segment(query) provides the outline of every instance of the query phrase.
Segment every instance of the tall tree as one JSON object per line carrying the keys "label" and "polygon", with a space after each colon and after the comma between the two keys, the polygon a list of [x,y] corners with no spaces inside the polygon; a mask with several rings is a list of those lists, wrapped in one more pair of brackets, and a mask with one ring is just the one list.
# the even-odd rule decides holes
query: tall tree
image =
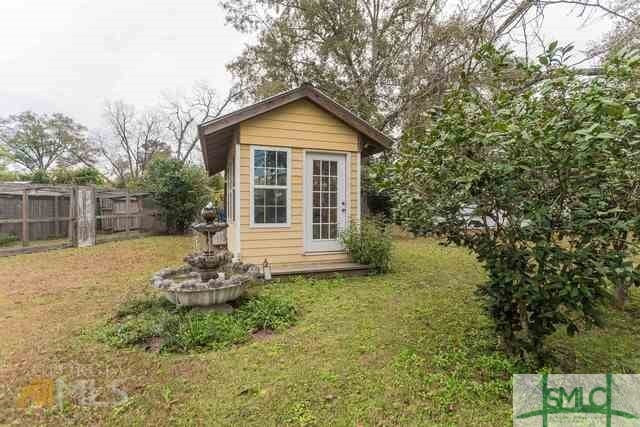
{"label": "tall tree", "polygon": [[86,137],[86,128],[69,117],[58,113],[50,115],[27,111],[0,120],[0,146],[4,156],[11,162],[15,163],[32,172],[40,171],[45,172],[55,166],[69,166],[79,164],[91,165],[94,160],[94,153]]}
{"label": "tall tree", "polygon": [[616,0],[610,6],[612,11],[617,17],[613,30],[608,33],[590,52],[592,56],[604,56],[611,52],[615,52],[623,48],[632,49],[636,49],[640,47],[640,2],[637,0]]}
{"label": "tall tree", "polygon": [[109,166],[111,172],[123,183],[140,180],[144,171],[151,160],[157,153],[170,153],[170,147],[163,140],[163,121],[161,116],[158,112],[150,111],[138,114],[133,106],[118,101],[106,104],[104,114],[111,134],[105,135],[97,135],[95,143]]}
{"label": "tall tree", "polygon": [[198,149],[199,138],[197,126],[201,123],[219,116],[240,97],[241,91],[238,85],[234,85],[222,99],[213,88],[204,83],[197,83],[190,94],[185,96],[165,96],[164,102],[161,107],[166,125],[166,134],[167,143],[171,146],[172,156],[183,163],[190,161]]}
{"label": "tall tree", "polygon": [[249,46],[228,67],[234,75],[247,89],[245,95],[250,98],[261,98],[309,81],[319,86],[336,99],[382,130],[388,131],[396,128],[409,129],[424,122],[424,115],[432,106],[440,104],[445,93],[462,80],[482,82],[478,70],[481,63],[475,59],[479,49],[486,42],[503,42],[502,38],[529,22],[531,14],[543,17],[545,8],[561,4],[574,4],[578,15],[584,10],[596,10],[615,17],[626,17],[624,10],[610,9],[602,1],[576,0],[486,0],[482,2],[467,2],[455,0],[223,0],[228,20],[239,31],[256,34],[256,42]]}

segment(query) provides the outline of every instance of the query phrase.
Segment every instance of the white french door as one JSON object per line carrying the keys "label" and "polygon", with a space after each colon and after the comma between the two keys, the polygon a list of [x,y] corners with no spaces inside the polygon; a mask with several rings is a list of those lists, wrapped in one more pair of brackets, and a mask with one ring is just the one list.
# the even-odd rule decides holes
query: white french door
{"label": "white french door", "polygon": [[339,234],[345,227],[347,223],[346,174],[346,156],[337,154],[307,153],[305,160],[305,251],[312,252],[337,251],[343,250],[343,245],[338,241]]}

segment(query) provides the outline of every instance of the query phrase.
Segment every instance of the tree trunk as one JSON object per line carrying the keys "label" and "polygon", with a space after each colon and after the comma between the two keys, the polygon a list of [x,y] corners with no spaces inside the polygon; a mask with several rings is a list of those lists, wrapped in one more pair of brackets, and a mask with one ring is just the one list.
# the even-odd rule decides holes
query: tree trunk
{"label": "tree trunk", "polygon": [[627,301],[628,301],[628,291],[627,286],[624,285],[626,284],[620,284],[616,287],[615,294],[615,305],[619,310],[623,310]]}

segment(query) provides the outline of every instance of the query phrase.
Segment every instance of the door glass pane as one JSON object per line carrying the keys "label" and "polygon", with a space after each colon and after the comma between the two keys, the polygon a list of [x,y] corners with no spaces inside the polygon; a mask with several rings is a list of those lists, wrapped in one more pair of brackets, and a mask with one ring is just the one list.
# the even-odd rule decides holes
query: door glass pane
{"label": "door glass pane", "polygon": [[313,211],[312,218],[313,240],[333,240],[337,239],[337,196],[338,162],[333,160],[313,160],[313,192],[312,204]]}
{"label": "door glass pane", "polygon": [[321,195],[321,206],[326,207],[330,206],[329,205],[329,193],[325,192],[322,192]]}
{"label": "door glass pane", "polygon": [[326,176],[329,176],[330,174],[330,165],[331,161],[322,161],[322,174]]}
{"label": "door glass pane", "polygon": [[332,207],[336,207],[337,205],[337,194],[336,192],[333,192],[329,193],[329,206]]}
{"label": "door glass pane", "polygon": [[329,209],[325,208],[324,208],[322,209],[321,210],[321,223],[328,223],[329,221]]}
{"label": "door glass pane", "polygon": [[337,237],[337,224],[333,223],[335,224],[329,224],[329,239],[336,239]]}

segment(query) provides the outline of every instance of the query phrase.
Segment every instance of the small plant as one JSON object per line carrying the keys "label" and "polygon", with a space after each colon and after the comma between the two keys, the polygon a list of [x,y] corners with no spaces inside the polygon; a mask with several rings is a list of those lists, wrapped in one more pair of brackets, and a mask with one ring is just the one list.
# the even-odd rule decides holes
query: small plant
{"label": "small plant", "polygon": [[294,307],[291,303],[277,299],[273,297],[265,296],[250,299],[237,310],[234,314],[247,328],[253,331],[270,329],[275,330],[283,329],[294,323],[296,316],[296,311]]}
{"label": "small plant", "polygon": [[347,249],[355,262],[368,265],[377,273],[384,273],[391,270],[391,259],[392,241],[389,227],[380,220],[376,219],[364,219],[360,225],[355,224],[340,234],[340,239]]}
{"label": "small plant", "polygon": [[247,331],[243,324],[237,321],[235,317],[220,313],[214,312],[205,313],[197,312],[191,312],[184,317],[178,326],[177,339],[175,343],[179,347],[173,350],[184,351],[189,351],[190,349],[207,348],[221,349],[247,340]]}

